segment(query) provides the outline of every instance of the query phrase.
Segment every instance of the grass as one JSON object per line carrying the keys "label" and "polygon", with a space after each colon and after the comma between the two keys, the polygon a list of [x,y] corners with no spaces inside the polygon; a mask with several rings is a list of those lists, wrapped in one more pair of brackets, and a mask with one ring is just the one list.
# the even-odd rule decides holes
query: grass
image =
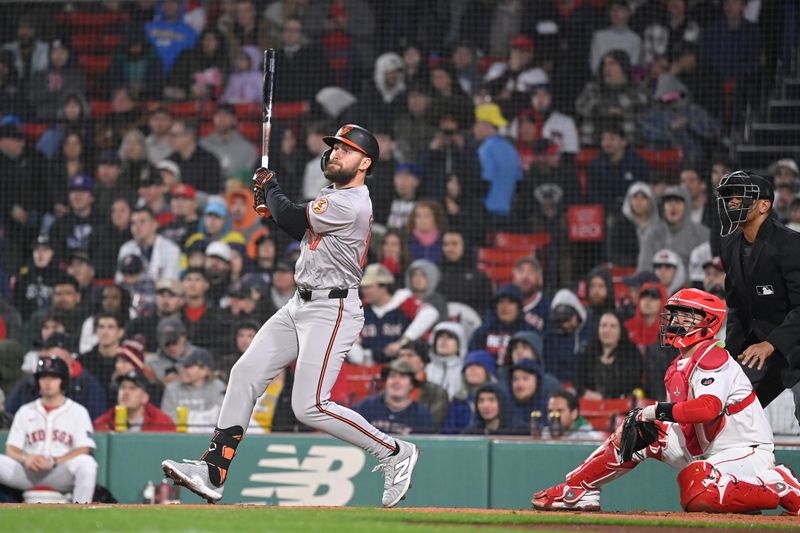
{"label": "grass", "polygon": [[309,532],[340,533],[415,533],[419,532],[464,533],[476,532],[489,533],[509,532],[508,526],[523,528],[528,525],[546,526],[548,531],[559,531],[559,525],[568,526],[582,525],[658,527],[662,526],[716,528],[720,527],[765,530],[797,530],[796,525],[734,522],[726,522],[722,516],[718,522],[693,521],[690,516],[679,520],[655,516],[645,519],[621,515],[617,517],[582,515],[518,513],[480,513],[464,511],[423,512],[406,509],[388,511],[380,509],[364,508],[323,509],[226,506],[212,507],[171,507],[165,506],[115,507],[111,506],[93,507],[1,506],[0,511],[0,531],[9,532],[87,533],[92,531],[113,532],[213,532],[304,533]]}

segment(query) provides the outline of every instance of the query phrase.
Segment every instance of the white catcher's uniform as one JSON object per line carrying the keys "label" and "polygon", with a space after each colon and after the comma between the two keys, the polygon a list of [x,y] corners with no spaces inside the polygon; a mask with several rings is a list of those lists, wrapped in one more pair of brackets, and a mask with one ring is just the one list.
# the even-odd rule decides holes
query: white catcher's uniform
{"label": "white catcher's uniform", "polygon": [[395,441],[371,425],[360,414],[329,401],[330,394],[346,355],[358,337],[364,323],[364,315],[358,292],[370,239],[372,220],[372,206],[366,185],[336,190],[332,185],[322,189],[315,200],[307,204],[306,213],[309,227],[301,242],[301,253],[296,265],[295,279],[298,290],[288,303],[267,321],[258,332],[248,348],[233,367],[217,425],[221,428],[236,426],[247,428],[256,400],[279,372],[296,360],[296,365],[292,397],[292,409],[300,422],[364,449],[381,461],[397,449]]}
{"label": "white catcher's uniform", "polygon": [[658,459],[680,470],[693,461],[704,460],[720,471],[732,475],[741,480],[757,483],[759,478],[766,482],[781,481],[770,469],[774,467],[773,434],[761,404],[755,396],[752,385],[737,362],[732,359],[721,343],[706,340],[691,358],[676,358],[666,372],[665,381],[669,401],[676,402],[694,399],[702,395],[714,395],[727,411],[709,423],[685,424],[656,422],[666,430],[666,438],[634,455],[634,461],[649,457]]}
{"label": "white catcher's uniform", "polygon": [[[20,449],[27,454],[60,457],[77,448],[87,447],[95,450],[96,445],[93,436],[93,429],[88,411],[81,405],[67,398],[61,406],[48,412],[44,408],[41,398],[24,405],[18,410],[12,423],[6,444]],[[19,490],[27,490],[37,486],[47,486],[62,492],[72,491],[74,503],[88,503],[92,501],[96,484],[97,464],[92,456],[83,454],[61,463],[53,469],[45,472],[34,472],[25,469],[23,465],[6,455],[0,455],[0,483]]]}

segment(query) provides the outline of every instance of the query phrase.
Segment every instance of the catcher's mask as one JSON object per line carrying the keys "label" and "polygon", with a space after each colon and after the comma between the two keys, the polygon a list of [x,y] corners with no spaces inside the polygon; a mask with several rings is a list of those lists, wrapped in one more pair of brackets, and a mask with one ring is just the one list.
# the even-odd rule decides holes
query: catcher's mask
{"label": "catcher's mask", "polygon": [[724,237],[736,231],[742,222],[746,220],[749,212],[757,200],[762,199],[774,201],[772,185],[763,177],[746,171],[739,170],[726,174],[721,180],[717,188],[717,206],[721,224],[720,235]]}
{"label": "catcher's mask", "polygon": [[714,338],[721,328],[726,312],[725,303],[718,297],[702,290],[691,288],[680,290],[668,299],[664,307],[664,312],[660,314],[660,339],[662,347],[671,346],[678,348],[687,348],[703,340]]}
{"label": "catcher's mask", "polygon": [[335,135],[323,137],[323,141],[332,148],[325,151],[322,156],[320,162],[322,170],[324,171],[330,159],[333,150],[333,146],[338,142],[342,142],[363,153],[371,159],[372,163],[366,172],[367,176],[371,175],[373,169],[379,158],[380,152],[378,142],[374,135],[364,128],[353,124],[348,124],[339,128]]}

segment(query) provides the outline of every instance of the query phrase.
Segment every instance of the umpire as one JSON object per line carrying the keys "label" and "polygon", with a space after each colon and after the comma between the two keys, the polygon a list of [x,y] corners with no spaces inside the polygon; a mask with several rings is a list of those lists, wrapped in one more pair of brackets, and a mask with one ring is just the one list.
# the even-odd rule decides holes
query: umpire
{"label": "umpire", "polygon": [[[718,212],[721,220],[721,254],[726,273],[725,290],[728,313],[726,344],[730,353],[738,358],[755,389],[762,406],[766,406],[786,388],[791,388],[800,381],[800,235],[780,223],[772,211],[774,192],[772,184],[761,176],[744,171],[734,171],[723,177],[717,189]],[[795,388],[795,415],[800,421],[800,396]]]}

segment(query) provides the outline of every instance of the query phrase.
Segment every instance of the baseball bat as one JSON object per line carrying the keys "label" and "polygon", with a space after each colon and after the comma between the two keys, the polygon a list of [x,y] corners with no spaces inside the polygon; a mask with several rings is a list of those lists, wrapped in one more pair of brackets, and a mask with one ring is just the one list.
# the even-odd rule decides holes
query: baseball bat
{"label": "baseball bat", "polygon": [[[269,169],[269,146],[271,131],[271,125],[274,89],[276,69],[276,52],[274,48],[270,48],[264,51],[263,81],[262,94],[263,99],[262,120],[262,143],[261,168]],[[263,216],[267,211],[267,205],[261,204],[256,207],[256,212]]]}

